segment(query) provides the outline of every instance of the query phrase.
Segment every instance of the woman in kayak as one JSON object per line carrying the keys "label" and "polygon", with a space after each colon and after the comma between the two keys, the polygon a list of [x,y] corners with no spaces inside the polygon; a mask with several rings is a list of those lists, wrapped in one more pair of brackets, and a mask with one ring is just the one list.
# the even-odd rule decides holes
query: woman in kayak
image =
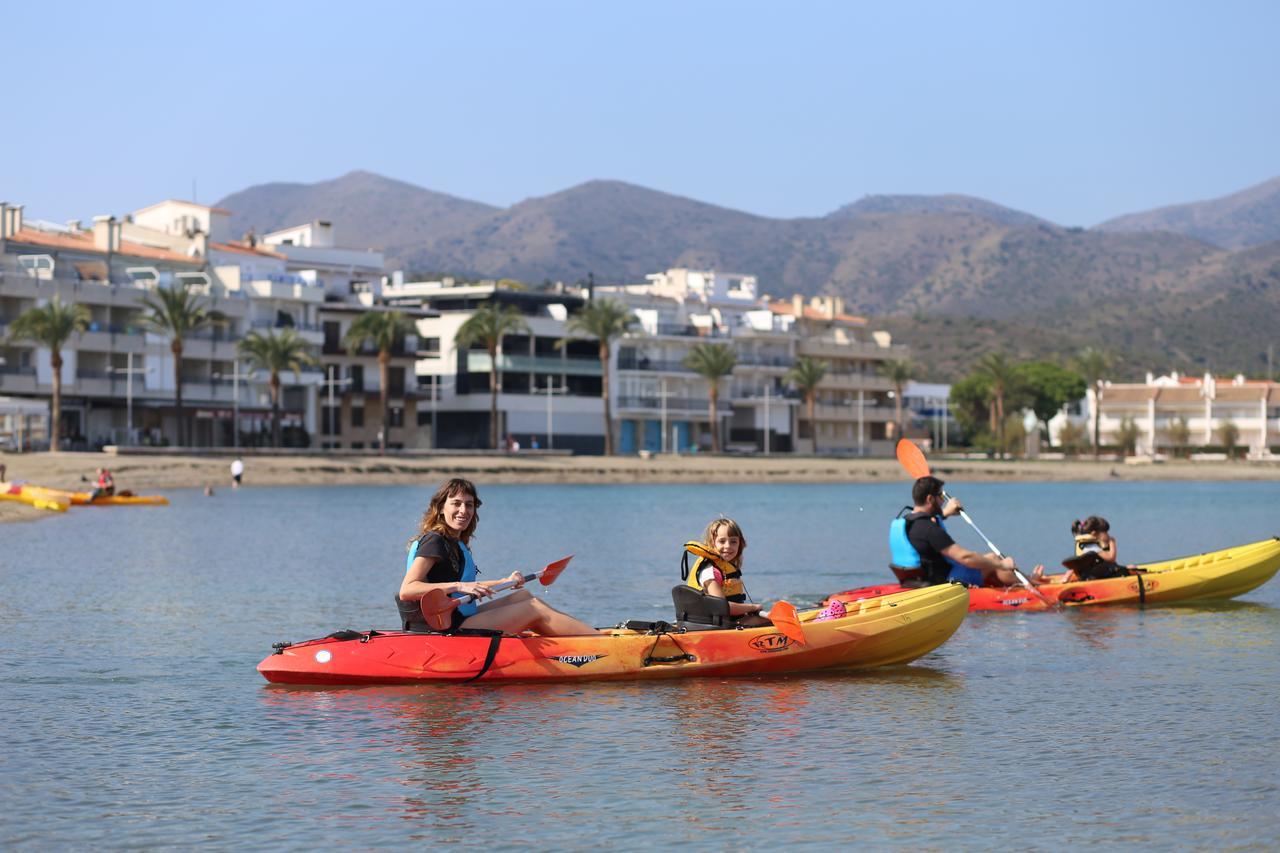
{"label": "woman in kayak", "polygon": [[[737,624],[748,627],[769,624],[767,620],[760,616],[761,605],[749,603],[742,577],[741,567],[747,542],[739,524],[731,519],[721,516],[707,526],[701,543],[687,542],[683,566],[686,583],[706,596],[727,599],[729,614]],[[698,558],[690,568],[687,561],[689,553]]]}
{"label": "woman in kayak", "polygon": [[[469,544],[477,526],[480,501],[475,486],[468,480],[457,478],[448,481],[434,494],[423,517],[417,538],[410,543],[406,572],[398,593],[399,603],[418,602],[432,590],[441,589],[453,597],[472,595],[482,599],[494,595],[492,587],[507,581],[523,586],[522,574],[514,571],[509,577],[488,581],[477,581],[478,572]],[[525,589],[518,589],[513,593],[479,605],[473,601],[459,606],[453,611],[450,632],[460,629],[483,629],[515,634],[528,630],[545,636],[568,636],[600,633],[593,627],[551,607]],[[402,607],[400,612],[413,627],[426,627],[419,612],[416,620],[411,617],[418,608],[411,604],[408,608]]]}

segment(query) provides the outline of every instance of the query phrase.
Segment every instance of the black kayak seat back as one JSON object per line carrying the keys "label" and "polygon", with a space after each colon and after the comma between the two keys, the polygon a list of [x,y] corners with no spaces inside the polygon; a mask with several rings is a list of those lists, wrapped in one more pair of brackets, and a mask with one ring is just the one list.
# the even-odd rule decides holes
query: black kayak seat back
{"label": "black kayak seat back", "polygon": [[709,596],[691,587],[682,584],[671,588],[677,624],[686,624],[692,630],[704,630],[718,628],[731,628],[736,627],[729,612],[729,603],[725,598]]}
{"label": "black kayak seat back", "polygon": [[919,587],[928,586],[922,567],[903,567],[892,563],[888,566],[897,579],[900,585],[907,587]]}
{"label": "black kayak seat back", "polygon": [[421,633],[433,632],[422,615],[420,601],[403,601],[398,596],[394,597],[402,630]]}

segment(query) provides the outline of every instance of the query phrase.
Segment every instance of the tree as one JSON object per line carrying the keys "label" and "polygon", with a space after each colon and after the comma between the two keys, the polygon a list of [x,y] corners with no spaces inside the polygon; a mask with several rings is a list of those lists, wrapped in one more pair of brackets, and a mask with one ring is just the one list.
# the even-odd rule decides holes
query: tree
{"label": "tree", "polygon": [[263,370],[269,373],[269,386],[272,404],[272,422],[273,446],[279,448],[281,443],[280,402],[281,390],[280,371],[293,370],[300,380],[302,365],[317,364],[317,359],[312,351],[312,346],[292,329],[286,328],[278,335],[273,333],[263,334],[252,330],[237,346],[238,351],[254,370]]}
{"label": "tree", "polygon": [[1088,435],[1085,428],[1073,421],[1068,420],[1062,426],[1059,432],[1059,443],[1065,453],[1071,456],[1078,455],[1082,448],[1088,444]]}
{"label": "tree", "polygon": [[1018,378],[1014,366],[1002,352],[992,352],[985,355],[976,363],[975,372],[989,380],[991,411],[991,421],[996,437],[996,447],[1002,458],[1005,451],[1005,407],[1006,397],[1018,387]]}
{"label": "tree", "polygon": [[62,348],[73,333],[88,329],[91,315],[87,307],[79,304],[64,304],[56,294],[47,304],[31,308],[21,314],[10,326],[9,337],[14,340],[27,340],[49,349],[52,372],[52,386],[50,440],[50,452],[58,452],[61,427],[61,396],[62,389],[61,370],[63,366]]}
{"label": "tree", "polygon": [[343,339],[344,347],[352,356],[366,345],[377,350],[380,384],[381,429],[380,454],[385,454],[389,435],[389,363],[392,352],[401,346],[406,336],[416,334],[416,326],[413,320],[401,311],[368,311],[355,318]]}
{"label": "tree", "polygon": [[709,386],[708,398],[713,451],[719,453],[721,449],[719,422],[717,412],[719,382],[720,378],[731,373],[736,363],[737,357],[732,347],[727,344],[701,343],[694,345],[683,360],[683,365],[708,380]]}
{"label": "tree", "polygon": [[903,410],[903,395],[906,385],[916,377],[916,365],[909,359],[883,361],[879,366],[880,374],[894,385],[895,393],[895,419],[896,439],[905,436],[905,429],[902,416]]}
{"label": "tree", "polygon": [[602,373],[602,390],[605,444],[605,456],[614,455],[613,427],[611,409],[609,368],[611,343],[625,334],[636,321],[635,316],[626,305],[615,300],[603,299],[589,301],[583,309],[569,318],[566,324],[566,332],[595,338],[599,343],[599,355]]}
{"label": "tree", "polygon": [[499,376],[498,353],[502,339],[507,335],[528,331],[528,326],[517,307],[509,305],[500,307],[496,302],[490,301],[481,306],[460,326],[455,338],[456,347],[467,350],[476,343],[483,343],[491,361],[490,384],[490,448],[496,450],[498,446],[498,424],[497,401]]}
{"label": "tree", "polygon": [[991,392],[989,378],[972,373],[950,386],[949,403],[952,413],[971,445],[976,444],[975,438],[983,432],[984,422],[989,419]]}
{"label": "tree", "polygon": [[1093,443],[1095,460],[1100,455],[1100,413],[1104,387],[1104,380],[1113,365],[1110,355],[1089,346],[1081,351],[1074,361],[1075,370],[1082,376],[1088,387],[1094,389],[1093,434]]}
{"label": "tree", "polygon": [[1240,432],[1238,427],[1233,420],[1227,419],[1222,422],[1218,428],[1218,432],[1221,443],[1224,446],[1228,459],[1234,459]]}
{"label": "tree", "polygon": [[1168,431],[1175,457],[1185,456],[1190,445],[1191,431],[1188,421],[1183,417],[1177,417],[1170,425]]}
{"label": "tree", "polygon": [[174,362],[175,404],[178,428],[178,445],[187,446],[189,437],[183,405],[183,395],[182,360],[185,338],[199,330],[225,322],[225,317],[221,313],[205,307],[198,296],[191,292],[187,284],[183,283],[165,287],[158,287],[150,294],[143,297],[142,302],[150,313],[144,314],[141,322],[155,333],[170,337],[170,347]]}
{"label": "tree", "polygon": [[800,357],[785,376],[785,380],[799,391],[805,400],[807,415],[810,426],[814,453],[818,452],[818,433],[816,419],[816,407],[817,389],[827,371],[827,366],[823,363],[808,357]]}
{"label": "tree", "polygon": [[1036,361],[1018,365],[1015,369],[1019,384],[1028,399],[1026,403],[1044,424],[1048,435],[1048,423],[1067,403],[1080,400],[1085,394],[1085,380],[1080,374],[1052,362]]}
{"label": "tree", "polygon": [[1133,455],[1136,451],[1137,442],[1141,434],[1140,428],[1133,418],[1125,417],[1121,421],[1115,433],[1115,437],[1123,455]]}

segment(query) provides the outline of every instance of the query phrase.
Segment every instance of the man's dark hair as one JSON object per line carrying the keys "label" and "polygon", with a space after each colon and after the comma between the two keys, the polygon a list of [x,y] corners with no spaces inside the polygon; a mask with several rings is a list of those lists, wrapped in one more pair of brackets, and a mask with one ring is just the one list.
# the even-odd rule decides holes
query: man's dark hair
{"label": "man's dark hair", "polygon": [[933,476],[925,476],[917,479],[912,487],[912,498],[915,505],[920,506],[930,497],[936,494],[940,496],[945,482]]}

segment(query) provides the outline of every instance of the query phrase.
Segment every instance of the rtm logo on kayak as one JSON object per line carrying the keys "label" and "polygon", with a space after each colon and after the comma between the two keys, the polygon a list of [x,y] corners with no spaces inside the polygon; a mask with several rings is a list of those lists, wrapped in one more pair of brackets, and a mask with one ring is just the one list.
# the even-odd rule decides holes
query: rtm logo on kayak
{"label": "rtm logo on kayak", "polygon": [[609,655],[565,655],[552,658],[561,663],[580,668],[585,665],[608,656]]}
{"label": "rtm logo on kayak", "polygon": [[759,651],[765,653],[780,651],[789,647],[792,643],[790,639],[781,633],[765,634],[750,641],[749,645]]}

